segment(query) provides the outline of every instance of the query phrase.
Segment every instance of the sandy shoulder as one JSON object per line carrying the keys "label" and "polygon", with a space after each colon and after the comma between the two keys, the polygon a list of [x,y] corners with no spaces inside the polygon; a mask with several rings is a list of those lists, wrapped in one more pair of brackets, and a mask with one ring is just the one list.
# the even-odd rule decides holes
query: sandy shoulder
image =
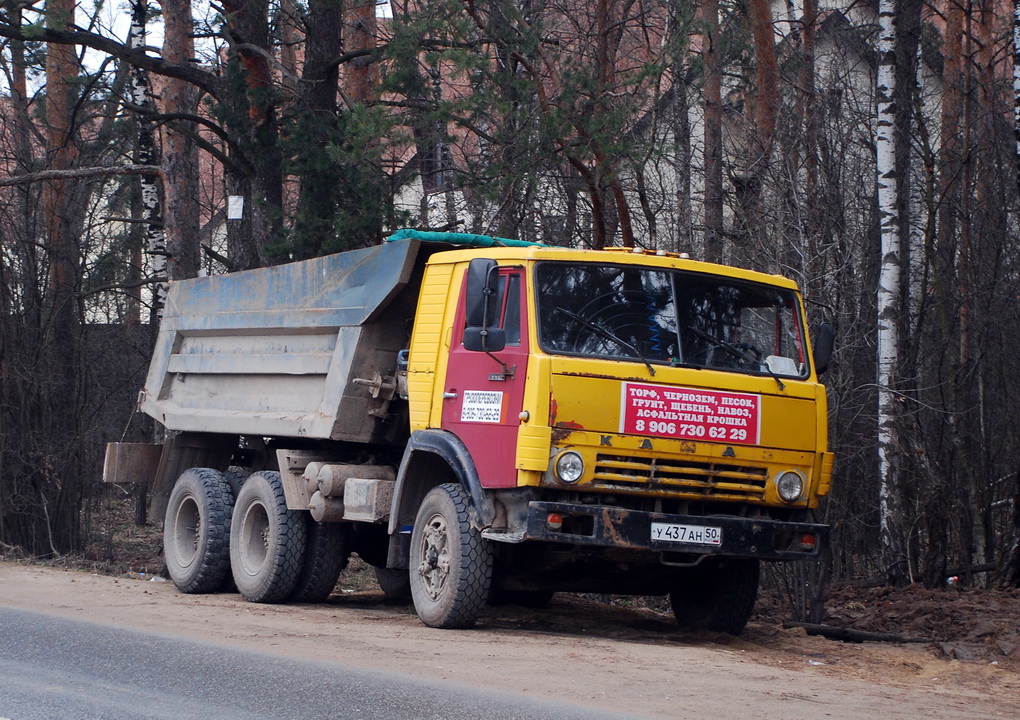
{"label": "sandy shoulder", "polygon": [[327,604],[279,606],[249,604],[236,595],[182,595],[170,583],[96,575],[85,572],[0,563],[0,604],[87,621],[273,653],[499,689],[656,718],[841,718],[848,720],[939,718],[1015,718],[1020,716],[1020,676],[1008,669],[939,660],[924,646],[847,645],[753,624],[744,637],[692,637],[677,630],[668,619],[647,611],[597,607],[565,597],[541,612],[511,607],[490,609],[472,631],[442,631],[423,627],[408,605],[393,604],[374,592],[334,595]]}

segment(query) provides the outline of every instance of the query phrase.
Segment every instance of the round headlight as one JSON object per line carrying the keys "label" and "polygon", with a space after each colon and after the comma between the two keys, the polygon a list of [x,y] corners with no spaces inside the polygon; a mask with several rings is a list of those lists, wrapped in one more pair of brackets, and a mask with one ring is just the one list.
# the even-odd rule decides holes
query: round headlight
{"label": "round headlight", "polygon": [[568,483],[575,483],[580,479],[584,471],[584,463],[582,457],[577,453],[570,450],[559,455],[555,463],[556,474],[561,481]]}
{"label": "round headlight", "polygon": [[786,502],[794,502],[800,499],[804,489],[804,478],[800,473],[793,471],[786,471],[779,476],[776,482],[777,491],[781,499]]}

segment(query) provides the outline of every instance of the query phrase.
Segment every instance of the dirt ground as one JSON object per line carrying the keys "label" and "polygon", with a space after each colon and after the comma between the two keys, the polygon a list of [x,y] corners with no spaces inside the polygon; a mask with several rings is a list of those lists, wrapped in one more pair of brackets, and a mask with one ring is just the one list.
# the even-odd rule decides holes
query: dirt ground
{"label": "dirt ground", "polygon": [[86,620],[267,652],[388,671],[476,687],[490,687],[653,718],[841,718],[849,720],[940,718],[1020,718],[1020,591],[1012,590],[836,589],[827,606],[826,624],[916,638],[912,643],[843,643],[783,628],[781,606],[765,597],[743,636],[686,633],[677,628],[670,614],[651,607],[607,604],[585,596],[557,595],[547,609],[535,610],[509,605],[488,608],[474,630],[441,631],[423,627],[409,604],[387,599],[375,585],[370,571],[355,560],[326,604],[281,606],[249,604],[236,594],[184,595],[158,576],[159,531],[123,524],[87,557],[59,567],[0,561],[0,604]]}

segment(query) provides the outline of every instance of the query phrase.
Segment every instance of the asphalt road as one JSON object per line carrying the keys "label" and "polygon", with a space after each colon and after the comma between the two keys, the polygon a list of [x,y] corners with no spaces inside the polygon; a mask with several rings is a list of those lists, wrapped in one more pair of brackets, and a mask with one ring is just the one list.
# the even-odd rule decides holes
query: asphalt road
{"label": "asphalt road", "polygon": [[455,718],[497,720],[621,720],[635,717],[598,712],[578,706],[535,701],[495,689],[486,692],[455,685],[426,682],[392,673],[362,670],[337,663],[310,662],[123,629],[0,607],[0,720],[252,720],[287,719],[442,720]]}

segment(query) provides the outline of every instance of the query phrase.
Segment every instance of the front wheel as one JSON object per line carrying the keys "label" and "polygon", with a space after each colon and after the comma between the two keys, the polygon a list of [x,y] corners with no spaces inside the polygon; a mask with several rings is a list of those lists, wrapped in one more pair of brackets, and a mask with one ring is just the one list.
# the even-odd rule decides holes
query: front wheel
{"label": "front wheel", "polygon": [[479,531],[470,525],[468,513],[469,497],[460,484],[448,483],[432,489],[425,497],[418,511],[411,538],[410,557],[410,590],[417,614],[427,626],[439,628],[465,628],[473,625],[488,599],[491,585],[493,562],[492,550]]}
{"label": "front wheel", "polygon": [[686,570],[678,578],[669,596],[675,617],[680,627],[696,630],[707,630],[738,635],[743,631],[753,611],[758,592],[760,565],[756,558],[729,558],[720,560],[707,560],[700,565]]}
{"label": "front wheel", "polygon": [[243,597],[252,602],[272,603],[286,600],[296,588],[304,564],[306,543],[306,520],[302,512],[287,509],[280,473],[264,471],[252,474],[242,485],[237,497],[230,537],[230,558],[235,584]]}

